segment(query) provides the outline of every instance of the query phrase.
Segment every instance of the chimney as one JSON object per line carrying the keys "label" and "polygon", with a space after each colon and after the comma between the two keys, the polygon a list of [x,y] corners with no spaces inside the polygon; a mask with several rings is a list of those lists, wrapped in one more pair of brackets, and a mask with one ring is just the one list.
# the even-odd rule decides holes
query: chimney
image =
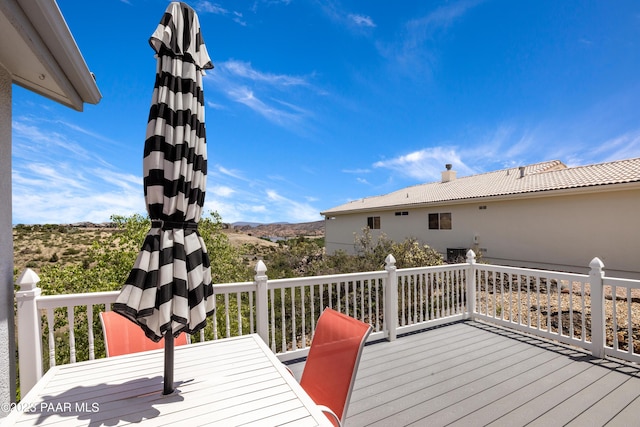
{"label": "chimney", "polygon": [[456,171],[451,170],[452,166],[451,164],[445,164],[446,170],[441,173],[442,175],[442,183],[452,181],[456,179]]}
{"label": "chimney", "polygon": [[519,168],[520,174],[520,178],[523,178],[525,175],[525,168],[524,166],[520,166]]}

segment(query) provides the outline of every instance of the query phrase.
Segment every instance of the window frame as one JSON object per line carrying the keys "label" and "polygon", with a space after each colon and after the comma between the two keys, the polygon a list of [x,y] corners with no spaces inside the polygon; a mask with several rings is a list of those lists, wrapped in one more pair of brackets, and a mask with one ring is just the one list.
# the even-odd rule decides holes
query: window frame
{"label": "window frame", "polygon": [[371,217],[367,217],[367,227],[372,230],[375,229],[381,229],[381,220],[380,216],[369,216]]}
{"label": "window frame", "polygon": [[452,212],[442,212],[440,213],[428,213],[428,230],[452,230]]}

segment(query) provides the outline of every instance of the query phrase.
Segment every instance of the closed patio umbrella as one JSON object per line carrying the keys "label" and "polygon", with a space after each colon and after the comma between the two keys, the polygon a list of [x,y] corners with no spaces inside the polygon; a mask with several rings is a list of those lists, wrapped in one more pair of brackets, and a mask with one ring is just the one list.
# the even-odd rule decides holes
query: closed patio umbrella
{"label": "closed patio umbrella", "polygon": [[164,395],[173,392],[173,338],[183,332],[194,333],[205,327],[207,317],[213,313],[215,304],[211,282],[210,262],[204,242],[197,229],[205,197],[207,159],[202,78],[205,69],[213,68],[200,32],[199,20],[194,10],[184,3],[171,2],[149,41],[157,56],[157,72],[147,127],[143,158],[145,200],[151,221],[151,226],[133,268],[114,305],[114,310],[139,325],[149,338],[157,342],[165,337],[165,364]]}

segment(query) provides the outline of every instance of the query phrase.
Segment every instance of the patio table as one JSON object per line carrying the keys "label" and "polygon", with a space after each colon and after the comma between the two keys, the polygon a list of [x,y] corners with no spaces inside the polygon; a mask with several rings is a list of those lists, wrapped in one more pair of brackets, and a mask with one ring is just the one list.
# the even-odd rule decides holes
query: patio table
{"label": "patio table", "polygon": [[34,387],[16,406],[2,424],[22,426],[35,425],[119,425],[133,423],[147,425],[225,425],[256,425],[265,426],[278,425],[313,426],[332,425],[325,416],[258,335],[252,334],[239,337],[197,343],[175,348],[175,393],[163,396],[163,349],[57,366],[50,369]]}

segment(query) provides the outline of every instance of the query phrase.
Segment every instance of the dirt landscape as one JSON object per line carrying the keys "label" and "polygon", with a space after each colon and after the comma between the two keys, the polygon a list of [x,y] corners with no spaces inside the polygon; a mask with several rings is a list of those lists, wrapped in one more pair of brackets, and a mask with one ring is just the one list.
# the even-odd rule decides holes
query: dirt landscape
{"label": "dirt landscape", "polygon": [[[14,268],[19,274],[26,268],[31,268],[37,273],[42,266],[51,263],[67,264],[72,263],[82,263],[87,256],[87,252],[93,243],[102,241],[117,230],[109,223],[97,224],[84,222],[75,224],[18,226],[13,229],[14,253]],[[271,224],[243,225],[224,224],[223,231],[228,237],[231,244],[237,247],[247,246],[264,247],[277,247],[275,240],[293,238],[300,236],[316,238],[324,237],[324,221],[290,224],[285,223]]]}

